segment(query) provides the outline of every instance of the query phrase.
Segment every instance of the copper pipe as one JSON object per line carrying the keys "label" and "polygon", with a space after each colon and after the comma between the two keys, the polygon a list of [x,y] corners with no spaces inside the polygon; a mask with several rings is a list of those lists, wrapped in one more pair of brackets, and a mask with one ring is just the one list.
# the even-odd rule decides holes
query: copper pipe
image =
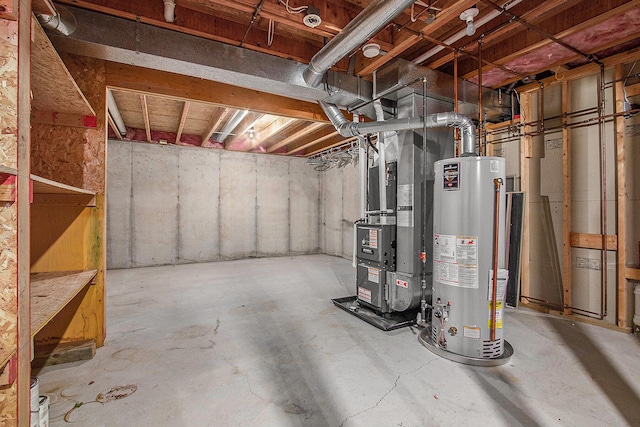
{"label": "copper pipe", "polygon": [[479,115],[478,130],[479,154],[480,156],[484,155],[483,138],[484,125],[482,104],[482,37],[480,37],[477,42],[478,42],[478,105]]}
{"label": "copper pipe", "polygon": [[496,324],[497,298],[498,265],[499,247],[499,226],[500,204],[500,190],[503,183],[502,177],[493,179],[495,195],[494,204],[494,224],[493,247],[493,266],[492,289],[491,314],[490,341],[495,341]]}
{"label": "copper pipe", "polygon": [[[453,80],[454,88],[454,112],[457,113],[459,108],[458,103],[459,92],[458,83],[458,58],[457,52],[454,51],[454,73],[453,77],[454,81]],[[458,156],[460,151],[459,146],[459,132],[457,127],[454,132],[455,139],[456,143],[454,149],[454,156]]]}

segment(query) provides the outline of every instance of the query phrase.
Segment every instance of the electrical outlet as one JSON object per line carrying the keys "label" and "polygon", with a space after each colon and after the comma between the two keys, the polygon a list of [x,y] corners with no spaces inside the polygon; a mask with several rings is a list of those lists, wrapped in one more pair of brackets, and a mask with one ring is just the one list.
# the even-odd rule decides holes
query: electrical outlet
{"label": "electrical outlet", "polygon": [[599,259],[589,259],[588,262],[589,265],[588,268],[594,270],[601,270],[601,264]]}
{"label": "electrical outlet", "polygon": [[587,258],[581,257],[576,257],[576,267],[579,268],[585,268],[585,269],[589,268],[589,261]]}

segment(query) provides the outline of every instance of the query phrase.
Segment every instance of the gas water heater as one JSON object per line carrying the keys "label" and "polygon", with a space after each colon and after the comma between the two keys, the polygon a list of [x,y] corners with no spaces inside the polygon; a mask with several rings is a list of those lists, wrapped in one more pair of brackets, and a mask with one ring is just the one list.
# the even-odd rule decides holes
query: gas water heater
{"label": "gas water heater", "polygon": [[506,362],[514,351],[503,337],[504,307],[508,272],[505,267],[505,158],[468,156],[445,159],[435,162],[435,173],[433,207],[433,242],[431,255],[433,259],[433,277],[431,326],[422,331],[419,341],[433,352],[449,359],[468,364],[495,366]]}

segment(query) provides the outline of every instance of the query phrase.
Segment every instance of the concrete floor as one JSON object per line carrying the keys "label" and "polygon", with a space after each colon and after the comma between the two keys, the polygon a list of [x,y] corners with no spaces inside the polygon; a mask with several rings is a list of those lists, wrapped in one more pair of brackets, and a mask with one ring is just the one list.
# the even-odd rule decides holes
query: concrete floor
{"label": "concrete floor", "polygon": [[91,361],[46,368],[40,373],[41,391],[51,397],[51,425],[114,426],[508,426],[520,425],[561,426],[640,425],[640,349],[637,337],[581,323],[577,323],[522,309],[507,312],[504,333],[516,352],[508,364],[493,368],[469,367],[437,357],[418,343],[416,331],[405,329],[387,334],[334,307],[329,298],[353,295],[354,273],[348,260],[323,255],[315,255],[108,271],[107,342]]}

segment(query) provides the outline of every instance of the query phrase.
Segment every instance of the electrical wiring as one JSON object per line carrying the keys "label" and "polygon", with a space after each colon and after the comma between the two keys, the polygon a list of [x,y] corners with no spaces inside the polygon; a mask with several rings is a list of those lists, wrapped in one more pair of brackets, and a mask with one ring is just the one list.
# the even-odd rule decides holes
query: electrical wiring
{"label": "electrical wiring", "polygon": [[271,19],[269,20],[268,29],[267,42],[267,46],[271,46],[273,42],[275,25],[273,20]]}
{"label": "electrical wiring", "polygon": [[286,11],[291,14],[298,14],[304,12],[309,6],[290,7],[289,4],[289,0],[285,0],[284,4],[285,6]]}

